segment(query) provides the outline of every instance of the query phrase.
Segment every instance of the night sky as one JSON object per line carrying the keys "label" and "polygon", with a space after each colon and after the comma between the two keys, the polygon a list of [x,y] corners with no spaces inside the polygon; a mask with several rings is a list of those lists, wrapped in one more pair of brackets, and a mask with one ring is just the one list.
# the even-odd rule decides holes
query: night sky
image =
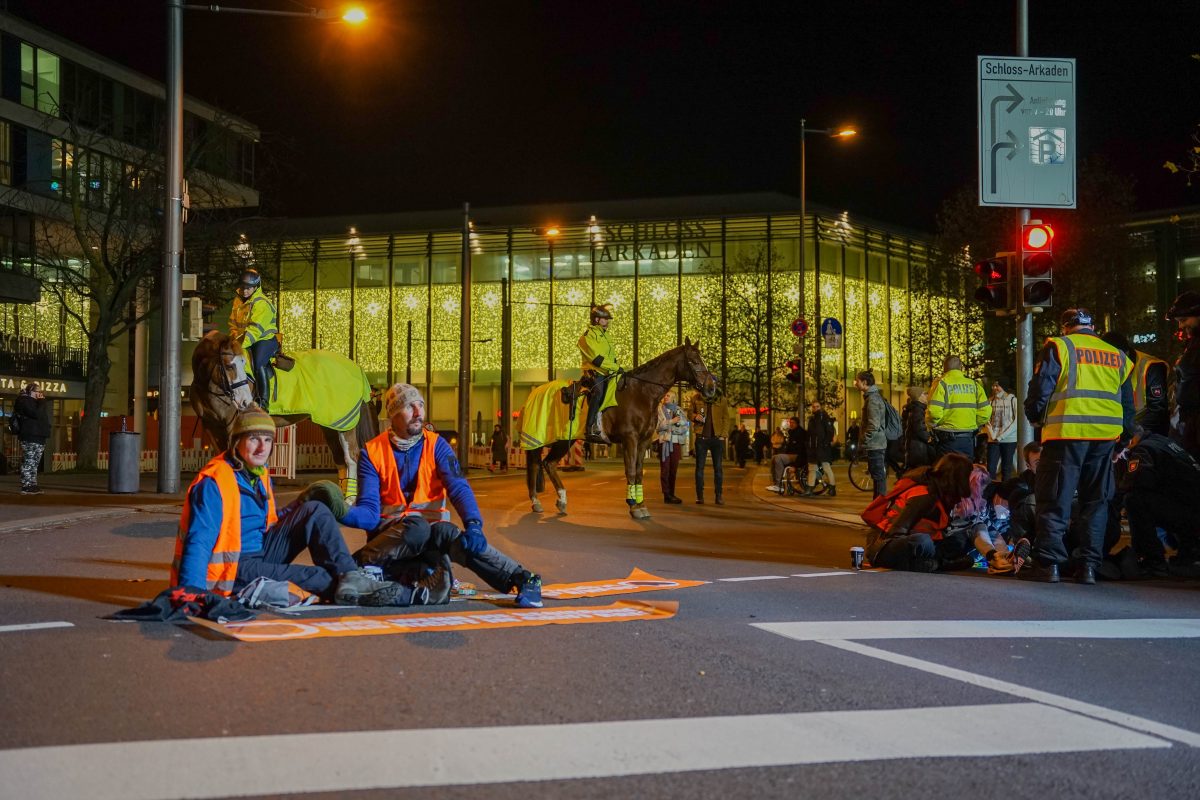
{"label": "night sky", "polygon": [[[476,206],[764,191],[798,192],[799,118],[816,128],[853,122],[863,133],[851,143],[808,137],[809,201],[922,230],[932,230],[942,201],[960,186],[973,183],[976,170],[976,55],[1014,55],[1015,3],[1001,0],[787,2],[495,0],[394,0],[364,4],[372,18],[364,29],[276,18],[185,12],[184,89],[261,127],[260,182],[267,214],[295,216],[448,208],[467,200]],[[1200,4],[1190,0],[1030,0],[1030,54],[1077,58],[1080,156],[1101,155],[1134,180],[1139,210],[1200,204],[1200,191],[1161,169],[1165,159],[1181,160],[1200,116],[1200,35]],[[160,0],[8,0],[9,11],[161,81],[165,63],[165,11]],[[233,5],[293,9],[290,0],[241,0]]]}

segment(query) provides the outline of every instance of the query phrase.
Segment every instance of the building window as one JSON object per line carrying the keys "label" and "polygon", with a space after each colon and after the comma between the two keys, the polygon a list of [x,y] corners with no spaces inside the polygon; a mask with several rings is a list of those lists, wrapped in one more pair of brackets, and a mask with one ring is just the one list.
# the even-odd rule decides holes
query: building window
{"label": "building window", "polygon": [[60,107],[60,61],[59,56],[23,42],[21,48],[21,103],[27,107],[34,108],[44,113],[58,115]]}
{"label": "building window", "polygon": [[0,121],[0,184],[7,185],[12,185],[12,160],[11,131],[9,123]]}

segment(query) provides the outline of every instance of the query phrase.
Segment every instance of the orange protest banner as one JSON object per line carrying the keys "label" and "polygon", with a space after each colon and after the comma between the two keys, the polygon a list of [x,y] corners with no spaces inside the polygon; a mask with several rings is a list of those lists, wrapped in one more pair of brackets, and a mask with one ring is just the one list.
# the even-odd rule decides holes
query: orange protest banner
{"label": "orange protest banner", "polygon": [[[635,567],[626,579],[610,579],[587,582],[543,585],[543,598],[563,600],[668,590],[693,587],[705,584],[709,581],[667,579],[656,576]],[[491,594],[468,599],[493,600],[511,600],[511,595]]]}
{"label": "orange protest banner", "polygon": [[195,617],[188,617],[192,622],[239,641],[254,642],[443,631],[481,630],[563,624],[577,624],[670,619],[677,613],[678,602],[618,601],[608,606],[569,607],[429,614],[406,614],[395,616],[361,616],[298,620],[270,619],[222,624]]}

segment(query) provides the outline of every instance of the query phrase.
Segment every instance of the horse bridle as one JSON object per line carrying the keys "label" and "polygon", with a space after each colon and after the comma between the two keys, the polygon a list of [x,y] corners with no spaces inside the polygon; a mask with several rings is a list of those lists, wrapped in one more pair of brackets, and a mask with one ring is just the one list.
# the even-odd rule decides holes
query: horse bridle
{"label": "horse bridle", "polygon": [[[656,386],[665,391],[675,384],[675,381],[663,383],[640,376],[631,371],[622,373],[623,377]],[[700,378],[700,369],[685,352],[687,363],[692,373],[692,380],[689,385],[703,393],[705,389]],[[715,376],[705,367],[703,371],[714,387],[714,396],[716,383]]]}
{"label": "horse bridle", "polygon": [[227,351],[223,350],[219,353],[220,357],[219,364],[220,381],[218,386],[225,397],[230,403],[236,405],[234,392],[237,389],[250,384],[248,374],[239,381],[231,382],[227,373],[229,368],[224,359],[226,357],[234,358],[238,355],[232,351]]}

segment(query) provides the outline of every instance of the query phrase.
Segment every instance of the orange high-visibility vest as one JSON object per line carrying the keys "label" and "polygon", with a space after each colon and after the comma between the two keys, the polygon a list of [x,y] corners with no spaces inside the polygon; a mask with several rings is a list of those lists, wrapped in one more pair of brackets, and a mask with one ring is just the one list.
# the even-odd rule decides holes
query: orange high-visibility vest
{"label": "orange high-visibility vest", "polygon": [[392,450],[389,432],[385,431],[367,442],[365,449],[369,459],[379,476],[380,485],[381,517],[385,519],[393,519],[418,513],[431,523],[450,520],[445,488],[438,473],[435,454],[438,437],[436,433],[427,430],[422,432],[424,439],[414,495],[410,500],[405,498],[400,486],[400,476]]}
{"label": "orange high-visibility vest", "polygon": [[[206,477],[211,478],[216,482],[222,501],[222,518],[218,535],[207,569],[207,590],[228,596],[232,594],[241,551],[241,497],[234,470],[222,453],[210,461],[199,473],[188,489],[188,496],[199,481]],[[176,541],[175,552],[170,574],[171,586],[179,585],[179,575],[185,540],[188,532],[191,508],[190,502],[185,502]],[[267,527],[274,525],[278,520],[275,501],[269,475],[265,473],[262,478],[267,494]]]}

